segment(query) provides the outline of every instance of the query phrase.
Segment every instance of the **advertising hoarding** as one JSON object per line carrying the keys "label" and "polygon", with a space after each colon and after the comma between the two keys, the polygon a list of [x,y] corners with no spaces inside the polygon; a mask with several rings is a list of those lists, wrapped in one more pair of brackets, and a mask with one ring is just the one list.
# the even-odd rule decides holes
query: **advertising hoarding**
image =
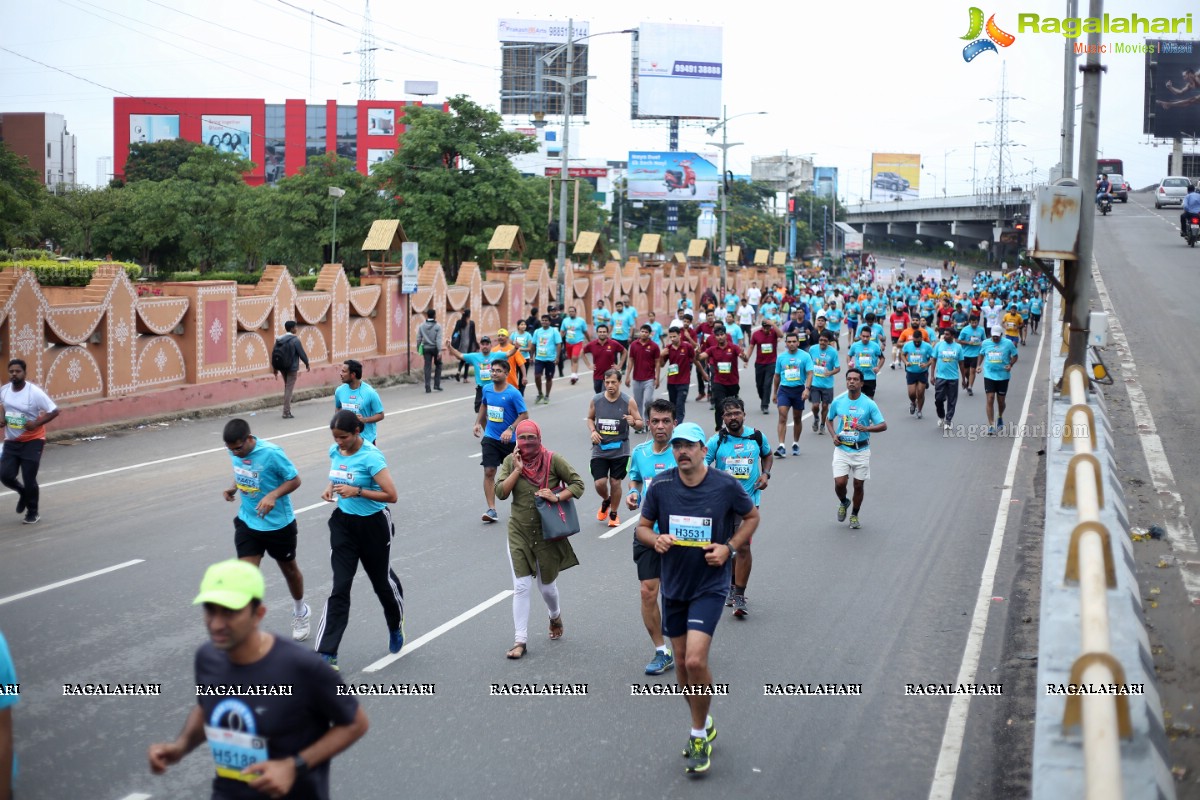
{"label": "advertising hoarding", "polygon": [[863,249],[863,240],[864,238],[862,233],[846,233],[844,236],[844,243],[843,250],[847,252],[861,252]]}
{"label": "advertising hoarding", "polygon": [[179,123],[179,115],[143,114],[129,114],[130,144],[142,142],[149,143],[172,140],[180,138]]}
{"label": "advertising hoarding", "polygon": [[[498,41],[506,42],[566,44],[568,35],[568,21],[554,21],[501,18],[498,22]],[[589,35],[589,22],[576,20],[571,25],[576,40]]]}
{"label": "advertising hoarding", "polygon": [[679,118],[720,119],[723,69],[722,46],[722,28],[709,26],[641,23],[636,41],[637,52],[633,62],[632,119]]}
{"label": "advertising hoarding", "polygon": [[395,110],[390,108],[367,108],[367,115],[368,124],[367,135],[393,135],[395,132]]}
{"label": "advertising hoarding", "polygon": [[204,115],[201,119],[201,141],[221,152],[233,153],[250,160],[250,146],[252,126],[252,118],[248,116],[226,116]]}
{"label": "advertising hoarding", "polygon": [[813,193],[818,197],[838,197],[838,167],[814,167],[813,172]]}
{"label": "advertising hoarding", "polygon": [[1200,65],[1196,60],[1200,55],[1200,41],[1172,40],[1146,40],[1146,110],[1144,122],[1144,132],[1159,138],[1196,138],[1200,129]]}
{"label": "advertising hoarding", "polygon": [[395,153],[395,149],[367,149],[367,164],[368,174],[372,173],[375,167],[384,162],[391,159]]}
{"label": "advertising hoarding", "polygon": [[921,163],[920,154],[872,153],[870,201],[906,200],[918,198]]}
{"label": "advertising hoarding", "polygon": [[632,151],[629,154],[627,179],[628,183],[628,199],[633,200],[659,200],[714,201],[718,200],[719,172],[713,158],[689,152]]}

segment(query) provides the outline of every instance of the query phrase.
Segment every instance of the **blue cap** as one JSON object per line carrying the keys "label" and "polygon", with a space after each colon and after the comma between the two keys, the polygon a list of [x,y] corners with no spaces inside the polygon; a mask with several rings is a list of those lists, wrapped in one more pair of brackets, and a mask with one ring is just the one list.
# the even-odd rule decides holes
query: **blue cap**
{"label": "blue cap", "polygon": [[704,443],[706,440],[703,429],[697,424],[692,422],[686,422],[677,426],[674,430],[671,440],[672,444],[677,441],[685,441],[699,443]]}

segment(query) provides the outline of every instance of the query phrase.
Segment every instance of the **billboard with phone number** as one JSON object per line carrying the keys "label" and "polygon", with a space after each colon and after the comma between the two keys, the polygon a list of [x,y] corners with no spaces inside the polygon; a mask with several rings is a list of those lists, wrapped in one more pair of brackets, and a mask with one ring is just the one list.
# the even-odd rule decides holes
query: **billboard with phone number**
{"label": "billboard with phone number", "polygon": [[641,23],[636,41],[637,53],[634,63],[632,103],[632,119],[677,118],[721,119],[722,114],[722,80],[723,76],[722,43],[723,29],[719,27],[652,23]]}
{"label": "billboard with phone number", "polygon": [[628,196],[629,200],[657,200],[714,201],[718,200],[719,172],[713,159],[691,152],[634,151],[629,153],[627,172]]}

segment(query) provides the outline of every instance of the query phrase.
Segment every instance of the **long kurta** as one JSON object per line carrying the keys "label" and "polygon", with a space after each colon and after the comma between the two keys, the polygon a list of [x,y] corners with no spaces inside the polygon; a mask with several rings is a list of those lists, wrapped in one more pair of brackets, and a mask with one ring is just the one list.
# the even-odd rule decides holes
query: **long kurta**
{"label": "long kurta", "polygon": [[[537,488],[528,480],[521,476],[512,490],[512,505],[508,527],[509,546],[515,577],[535,576],[539,571],[542,583],[553,582],[560,571],[578,565],[579,562],[568,538],[551,541],[544,541],[540,518],[534,502]],[[583,496],[585,487],[582,479],[570,464],[560,454],[553,454],[549,484],[551,488],[563,486],[569,489],[576,500]],[[501,500],[508,499],[502,485],[513,470],[513,456],[509,455],[504,459],[496,479],[496,495]]]}

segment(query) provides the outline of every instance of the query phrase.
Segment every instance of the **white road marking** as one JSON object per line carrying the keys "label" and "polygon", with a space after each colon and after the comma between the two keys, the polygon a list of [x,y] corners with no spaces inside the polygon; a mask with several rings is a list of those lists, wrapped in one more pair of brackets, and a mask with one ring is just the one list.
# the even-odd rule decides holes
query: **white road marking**
{"label": "white road marking", "polygon": [[1173,551],[1179,555],[1180,574],[1190,602],[1200,606],[1200,554],[1192,526],[1188,520],[1184,503],[1175,480],[1144,391],[1140,383],[1134,357],[1097,266],[1094,261],[1092,271],[1097,293],[1108,316],[1108,327],[1121,360],[1120,366],[1142,448],[1154,489],[1162,508],[1162,523]]}
{"label": "white road marking", "polygon": [[38,594],[128,567],[137,564],[144,563],[144,559],[135,559],[85,574],[6,597],[0,598],[0,606],[19,600]]}
{"label": "white road marking", "polygon": [[135,793],[127,795],[120,800],[150,800],[152,797],[152,795],[143,793]]}
{"label": "white road marking", "polygon": [[305,512],[324,507],[328,507],[332,504],[323,500],[317,503],[297,509],[293,511],[294,515],[298,515]]}
{"label": "white road marking", "polygon": [[504,590],[456,617],[410,642],[406,642],[400,653],[392,654],[380,659],[364,668],[363,672],[377,672],[399,659],[410,654],[421,647],[457,626],[505,599],[513,594],[513,590]]}
{"label": "white road marking", "polygon": [[[1013,486],[1034,388],[1037,382],[1037,371],[1041,361],[1043,346],[1050,336],[1039,336],[1039,343],[1019,420],[1018,433],[1013,440],[989,547],[982,573],[978,593],[965,648],[956,683],[971,684],[975,682],[985,632],[991,607],[996,572],[999,558],[1003,545],[1012,497]],[[947,721],[929,795],[930,800],[950,800],[953,794],[969,710],[970,696],[961,694],[953,696],[947,717]]]}
{"label": "white road marking", "polygon": [[621,524],[598,537],[600,539],[607,539],[612,537],[633,525],[640,519],[640,512],[632,512],[634,515]]}
{"label": "white road marking", "polygon": [[470,460],[471,459],[477,458],[482,456],[482,451],[480,452],[474,453],[467,456]]}

